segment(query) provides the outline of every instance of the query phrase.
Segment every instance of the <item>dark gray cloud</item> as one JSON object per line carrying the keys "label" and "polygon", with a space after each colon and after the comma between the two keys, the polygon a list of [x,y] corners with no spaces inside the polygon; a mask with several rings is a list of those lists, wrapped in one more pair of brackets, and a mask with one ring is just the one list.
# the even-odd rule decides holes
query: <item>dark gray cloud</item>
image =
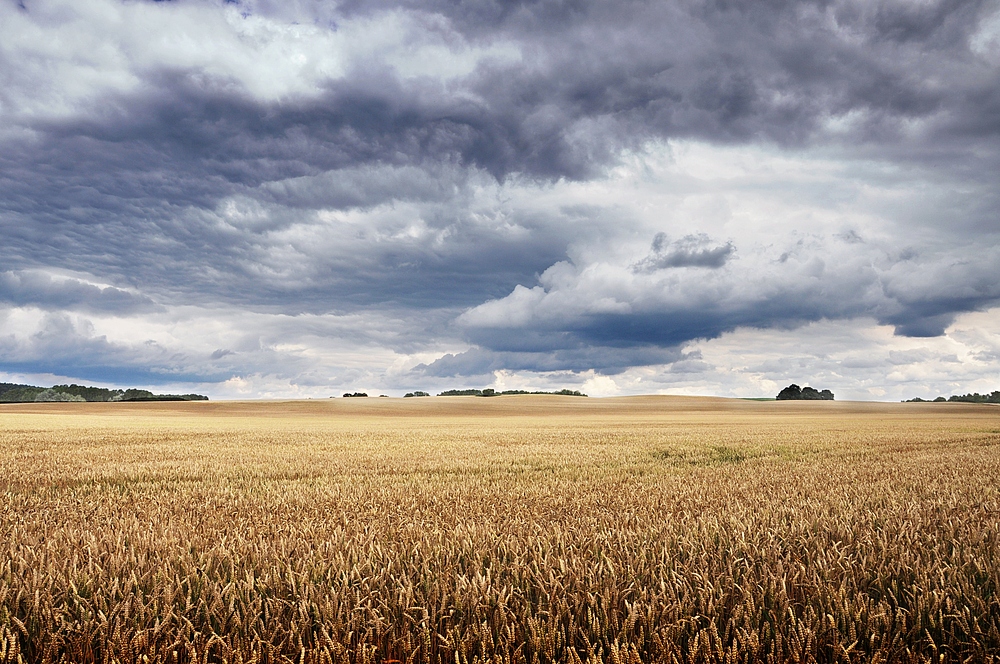
{"label": "dark gray cloud", "polygon": [[716,269],[725,265],[736,249],[731,242],[720,244],[714,243],[706,234],[688,235],[671,243],[666,234],[661,232],[656,235],[652,243],[650,255],[635,265],[633,269],[639,272],[652,272],[657,270],[680,267],[696,267]]}
{"label": "dark gray cloud", "polygon": [[[670,363],[676,346],[745,326],[780,328],[823,319],[868,316],[908,336],[939,336],[958,314],[996,306],[995,256],[989,252],[1000,230],[1000,30],[996,4],[987,0],[884,0],[613,2],[609,0],[451,1],[246,2],[120,3],[104,0],[61,6],[27,1],[0,7],[0,158],[0,301],[21,307],[133,316],[187,306],[288,315],[341,314],[434,321],[385,342],[399,352],[464,342],[477,348],[422,367],[430,375],[504,369],[617,371],[628,366]],[[798,231],[823,235],[822,243],[774,248],[749,237],[767,226],[744,218],[720,227],[692,214],[663,225],[649,252],[627,249],[653,234],[636,213],[645,204],[584,208],[552,199],[556,188],[599,181],[652,146],[680,140],[722,147],[754,145],[790,154],[825,153],[846,171],[874,161],[891,164],[883,189],[942,192],[934,202],[915,194],[864,202],[870,191],[859,183],[847,197],[865,203],[853,209],[830,193],[826,207],[853,225],[828,234],[805,212]],[[573,264],[572,283],[545,281],[549,269]],[[99,347],[80,347],[79,354],[108,360]],[[232,362],[246,354],[236,349],[212,360]],[[882,215],[896,225],[875,229],[870,218]],[[703,188],[695,176],[676,187]]]}
{"label": "dark gray cloud", "polygon": [[78,310],[126,315],[161,310],[149,297],[111,286],[100,286],[72,278],[55,278],[42,272],[32,271],[8,271],[0,273],[0,302],[22,306],[36,306],[43,309],[64,310]]}
{"label": "dark gray cloud", "polygon": [[712,339],[741,327],[767,327],[794,328],[816,320],[864,315],[866,311],[850,300],[842,304],[822,300],[802,301],[803,292],[767,300],[722,304],[694,300],[681,306],[659,310],[622,313],[587,313],[570,317],[566,320],[540,320],[516,327],[474,327],[468,330],[467,337],[480,348],[458,362],[444,359],[430,366],[434,372],[440,367],[456,371],[463,366],[481,374],[483,358],[491,358],[493,368],[512,368],[498,366],[506,361],[523,369],[584,371],[591,369],[607,374],[618,373],[632,366],[667,364],[677,359],[684,344],[695,339]]}
{"label": "dark gray cloud", "polygon": [[487,377],[497,371],[506,370],[512,371],[555,372],[560,371],[583,372],[594,370],[611,375],[620,373],[632,367],[655,364],[668,364],[679,360],[682,356],[678,350],[652,346],[620,348],[593,344],[587,345],[576,343],[574,347],[549,350],[543,348],[530,351],[496,351],[477,348],[458,354],[446,354],[432,363],[419,365],[412,370],[418,374],[437,377]]}

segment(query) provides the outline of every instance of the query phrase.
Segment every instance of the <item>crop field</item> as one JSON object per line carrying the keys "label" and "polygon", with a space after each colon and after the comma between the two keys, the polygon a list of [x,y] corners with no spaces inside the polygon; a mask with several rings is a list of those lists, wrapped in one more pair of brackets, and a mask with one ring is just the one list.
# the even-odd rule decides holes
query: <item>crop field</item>
{"label": "crop field", "polygon": [[349,664],[631,664],[642,662],[1000,662],[1000,407],[974,404],[871,404],[836,402],[768,402],[672,397],[598,399],[546,396],[269,402],[20,404],[0,406],[0,662],[301,662]]}

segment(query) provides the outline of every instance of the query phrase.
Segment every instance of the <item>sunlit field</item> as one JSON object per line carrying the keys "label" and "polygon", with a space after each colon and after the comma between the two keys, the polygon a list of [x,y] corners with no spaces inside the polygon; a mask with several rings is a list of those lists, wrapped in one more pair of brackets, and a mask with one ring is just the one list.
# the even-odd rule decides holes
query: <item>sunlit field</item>
{"label": "sunlit field", "polygon": [[489,398],[341,399],[309,402],[33,404],[0,406],[0,662],[335,662],[339,664],[636,664],[640,662],[982,662],[1000,653],[1000,408],[988,405],[771,402],[661,397],[609,399],[521,396]]}

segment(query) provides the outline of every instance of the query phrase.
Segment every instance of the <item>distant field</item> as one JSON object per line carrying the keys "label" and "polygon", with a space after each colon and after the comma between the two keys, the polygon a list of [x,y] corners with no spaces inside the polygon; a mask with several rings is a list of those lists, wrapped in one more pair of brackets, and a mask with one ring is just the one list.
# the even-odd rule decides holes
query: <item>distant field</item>
{"label": "distant field", "polygon": [[0,662],[335,662],[339,664],[637,664],[641,662],[744,662],[995,661],[1000,648],[1000,406],[955,403],[871,404],[836,402],[779,402],[663,397],[609,399],[517,396],[271,402],[10,404],[0,406]]}

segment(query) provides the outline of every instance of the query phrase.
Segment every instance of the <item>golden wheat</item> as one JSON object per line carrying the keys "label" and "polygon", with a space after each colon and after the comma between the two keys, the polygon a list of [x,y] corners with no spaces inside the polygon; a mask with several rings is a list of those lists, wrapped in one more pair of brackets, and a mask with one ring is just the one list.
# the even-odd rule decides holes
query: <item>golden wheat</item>
{"label": "golden wheat", "polygon": [[611,664],[723,662],[996,661],[1000,640],[1000,408],[955,404],[766,403],[672,398],[593,400],[551,397],[507,397],[231,404],[52,404],[3,407],[0,411],[0,662],[305,662],[347,664]]}

